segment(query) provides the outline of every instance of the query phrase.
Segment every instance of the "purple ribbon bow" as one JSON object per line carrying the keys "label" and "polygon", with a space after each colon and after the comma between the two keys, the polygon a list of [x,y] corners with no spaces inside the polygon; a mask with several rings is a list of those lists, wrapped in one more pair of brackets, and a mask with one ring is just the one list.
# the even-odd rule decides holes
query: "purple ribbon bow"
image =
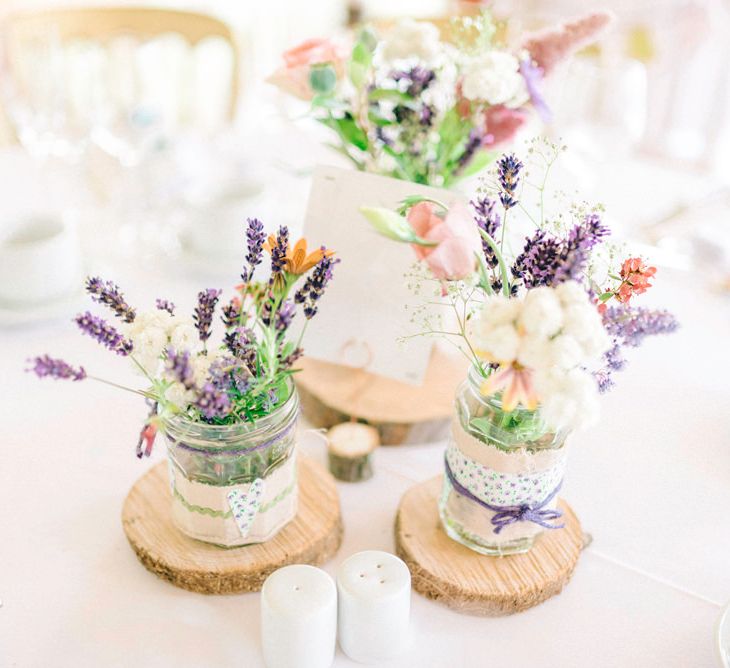
{"label": "purple ribbon bow", "polygon": [[453,488],[460,494],[495,513],[491,518],[491,522],[494,526],[494,533],[499,534],[503,528],[517,522],[529,521],[537,524],[547,529],[556,529],[563,528],[566,524],[550,524],[549,521],[557,520],[563,516],[560,510],[543,508],[555,497],[562,485],[562,480],[545,499],[535,506],[524,504],[512,506],[493,506],[480,499],[457,481],[451,469],[447,458],[445,458],[445,472]]}

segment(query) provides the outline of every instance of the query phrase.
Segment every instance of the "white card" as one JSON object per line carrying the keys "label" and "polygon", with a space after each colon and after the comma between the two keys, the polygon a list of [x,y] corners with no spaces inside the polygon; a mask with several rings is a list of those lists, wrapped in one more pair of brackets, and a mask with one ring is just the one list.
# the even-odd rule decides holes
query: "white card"
{"label": "white card", "polygon": [[396,208],[401,201],[411,195],[428,196],[448,204],[465,199],[455,193],[368,173],[329,167],[318,167],[313,176],[303,234],[311,244],[327,244],[342,261],[334,268],[334,278],[328,286],[319,311],[308,327],[305,348],[308,356],[330,362],[363,368],[370,372],[415,385],[422,384],[434,339],[415,337],[402,344],[398,339],[418,332],[417,325],[412,323],[406,305],[419,303],[408,287],[406,278],[417,259],[410,245],[388,239],[375,232],[359,210],[361,206]]}

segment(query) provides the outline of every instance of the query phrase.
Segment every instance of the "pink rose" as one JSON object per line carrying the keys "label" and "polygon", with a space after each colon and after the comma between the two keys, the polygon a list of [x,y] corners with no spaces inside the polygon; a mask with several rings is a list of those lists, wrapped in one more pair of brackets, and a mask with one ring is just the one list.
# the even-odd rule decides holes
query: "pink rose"
{"label": "pink rose", "polygon": [[467,208],[460,204],[453,205],[443,219],[435,213],[435,204],[428,202],[420,202],[411,208],[407,217],[409,223],[418,236],[430,242],[437,242],[437,246],[423,246],[411,244],[418,258],[425,261],[436,278],[444,280],[456,280],[463,279],[474,271],[475,255],[480,246],[475,226]]}
{"label": "pink rose", "polygon": [[309,81],[311,67],[315,65],[328,64],[333,66],[339,78],[344,71],[345,50],[330,39],[317,38],[308,40],[297,46],[283,53],[284,65],[271,75],[267,80],[286,92],[304,100],[310,100],[314,94]]}
{"label": "pink rose", "polygon": [[521,127],[526,123],[528,116],[527,112],[521,109],[511,109],[501,105],[495,105],[487,109],[484,114],[485,122],[485,134],[483,142],[484,146],[491,147],[510,141]]}

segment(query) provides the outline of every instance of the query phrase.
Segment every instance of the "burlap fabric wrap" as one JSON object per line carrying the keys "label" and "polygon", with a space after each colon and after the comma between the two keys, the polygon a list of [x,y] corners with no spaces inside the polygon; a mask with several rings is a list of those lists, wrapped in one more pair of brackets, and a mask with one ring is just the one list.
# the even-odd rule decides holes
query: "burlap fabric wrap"
{"label": "burlap fabric wrap", "polygon": [[[494,507],[516,506],[526,504],[532,507],[541,503],[562,482],[567,453],[566,447],[529,451],[526,447],[505,451],[476,438],[464,430],[457,416],[452,421],[451,437],[447,451],[446,458],[457,481],[477,497]],[[442,504],[450,521],[458,525],[461,531],[478,537],[483,541],[497,546],[522,538],[534,536],[546,530],[538,524],[528,521],[519,521],[504,527],[497,534],[492,519],[497,513],[458,493],[445,480]],[[542,508],[554,509],[558,506],[556,495]]]}

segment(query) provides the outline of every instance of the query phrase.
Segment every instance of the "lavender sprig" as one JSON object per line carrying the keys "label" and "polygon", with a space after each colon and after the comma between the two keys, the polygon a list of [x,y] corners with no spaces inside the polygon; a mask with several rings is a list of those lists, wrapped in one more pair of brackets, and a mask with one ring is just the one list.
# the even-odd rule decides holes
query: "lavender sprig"
{"label": "lavender sprig", "polygon": [[610,230],[602,224],[600,217],[596,214],[588,214],[581,224],[576,225],[562,245],[560,261],[551,284],[555,285],[570,280],[580,280],[581,275],[589,261],[591,251],[597,244],[602,242],[603,238],[610,234]]}
{"label": "lavender sprig", "polygon": [[246,238],[248,251],[246,257],[248,265],[242,272],[241,277],[244,283],[249,282],[252,278],[256,268],[262,261],[263,251],[263,247],[265,240],[264,226],[260,220],[256,218],[249,218],[247,221]]}
{"label": "lavender sprig", "polygon": [[210,289],[202,291],[198,294],[198,303],[194,311],[193,319],[195,322],[195,326],[198,331],[200,340],[204,342],[210,337],[214,310],[222,290]]}
{"label": "lavender sprig", "polygon": [[42,356],[38,356],[27,361],[33,363],[33,367],[25,370],[34,373],[40,378],[48,377],[56,379],[69,379],[75,381],[84,380],[87,376],[85,369],[81,366],[77,370],[60,358],[52,358],[47,354]]}
{"label": "lavender sprig", "polygon": [[315,267],[302,286],[295,294],[294,300],[296,303],[303,304],[303,311],[306,319],[310,319],[316,315],[318,309],[317,302],[322,296],[327,285],[332,278],[334,266],[340,261],[331,257],[324,256]]}
{"label": "lavender sprig", "polygon": [[190,353],[187,351],[181,351],[177,352],[172,348],[167,349],[166,368],[169,374],[177,381],[183,384],[186,389],[192,389],[194,385],[194,372],[190,360]]}
{"label": "lavender sprig", "polygon": [[543,230],[537,230],[533,237],[527,239],[522,252],[516,258],[510,270],[514,278],[521,279],[524,286],[528,289],[544,285],[550,285],[560,265],[561,250],[561,243],[554,237],[550,236]]}
{"label": "lavender sprig", "polygon": [[93,338],[108,349],[122,356],[127,356],[132,352],[133,348],[132,342],[122,336],[115,328],[111,326],[102,319],[93,315],[88,311],[79,315],[74,319],[82,332]]}
{"label": "lavender sprig", "polygon": [[281,226],[279,229],[274,247],[271,250],[271,276],[270,283],[272,283],[282,274],[284,267],[289,244],[289,232],[287,227]]}
{"label": "lavender sprig", "polygon": [[286,300],[281,305],[277,311],[275,319],[275,327],[278,332],[283,333],[288,329],[296,313],[296,307],[294,302],[290,300]]}
{"label": "lavender sprig", "polygon": [[[478,227],[494,239],[501,225],[501,219],[497,210],[497,205],[496,201],[487,196],[484,196],[472,201],[471,204],[475,212],[475,221]],[[490,246],[482,236],[481,241],[484,256],[487,265],[492,268],[497,267],[499,263],[496,255]]]}
{"label": "lavender sprig", "polygon": [[226,328],[230,328],[236,326],[240,323],[241,313],[241,308],[240,304],[234,301],[232,301],[222,307],[223,314],[221,318]]}
{"label": "lavender sprig", "polygon": [[107,306],[113,310],[116,316],[128,323],[133,322],[136,316],[136,312],[125,300],[117,285],[110,281],[104,281],[99,277],[88,277],[86,281],[86,290],[92,297],[95,302],[103,304]]}
{"label": "lavender sprig", "polygon": [[483,138],[482,130],[475,128],[470,131],[463,151],[458,160],[458,163],[455,172],[457,174],[463,170],[472,159],[482,144]]}
{"label": "lavender sprig", "polygon": [[255,336],[253,331],[244,327],[238,327],[225,334],[224,340],[228,349],[235,358],[241,361],[251,374],[256,374],[257,360],[257,356]]}
{"label": "lavender sprig", "polygon": [[206,419],[211,420],[228,416],[231,410],[231,403],[227,393],[215,387],[213,383],[207,382],[199,392],[194,405]]}
{"label": "lavender sprig", "polygon": [[157,298],[156,301],[156,309],[161,310],[168,312],[171,316],[174,315],[175,308],[176,308],[174,303],[168,300]]}
{"label": "lavender sprig", "polygon": [[603,315],[603,324],[609,334],[616,338],[621,345],[631,347],[639,347],[647,336],[672,333],[678,329],[679,323],[673,315],[665,310],[655,310],[643,307],[633,308],[627,305],[623,305],[607,307]]}
{"label": "lavender sprig", "polygon": [[391,77],[396,83],[405,83],[405,92],[412,97],[418,97],[436,80],[436,75],[434,71],[417,65],[408,70],[401,70],[392,72]]}
{"label": "lavender sprig", "polygon": [[501,190],[499,197],[503,207],[507,210],[517,205],[516,192],[519,185],[519,174],[523,167],[523,163],[513,154],[509,155],[505,154],[498,160],[497,165],[498,169],[497,174]]}

